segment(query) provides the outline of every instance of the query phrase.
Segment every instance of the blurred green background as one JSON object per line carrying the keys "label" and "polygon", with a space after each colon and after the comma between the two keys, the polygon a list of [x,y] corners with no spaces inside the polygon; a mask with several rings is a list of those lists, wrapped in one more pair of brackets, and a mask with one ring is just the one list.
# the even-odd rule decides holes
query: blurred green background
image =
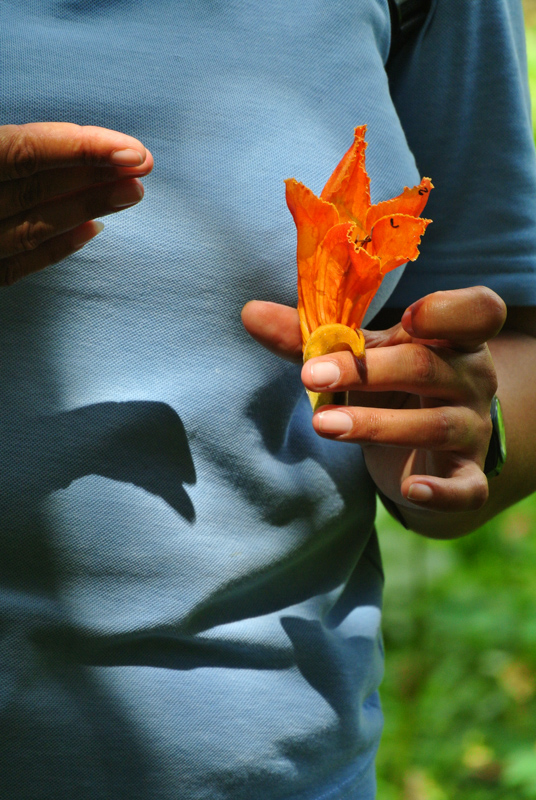
{"label": "blurred green background", "polygon": [[[536,797],[536,495],[531,496],[472,535],[453,542],[430,541],[404,530],[380,507],[379,526],[386,578],[384,629],[386,672],[381,691],[385,718],[385,730],[378,757],[378,800],[522,800]],[[529,74],[534,113],[536,109],[536,0],[524,0]]]}

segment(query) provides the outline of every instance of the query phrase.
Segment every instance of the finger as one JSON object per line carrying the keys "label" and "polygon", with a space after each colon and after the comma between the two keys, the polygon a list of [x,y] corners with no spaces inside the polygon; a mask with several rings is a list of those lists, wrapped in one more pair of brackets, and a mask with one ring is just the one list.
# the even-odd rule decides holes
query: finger
{"label": "finger", "polygon": [[452,406],[412,409],[400,409],[360,407],[324,406],[313,417],[313,427],[319,435],[333,439],[354,443],[380,445],[437,451],[453,451],[472,456],[485,450],[491,434],[491,422],[468,408]]}
{"label": "finger", "polygon": [[99,186],[77,194],[42,205],[37,208],[0,222],[0,257],[4,258],[36,249],[46,241],[76,227],[91,219],[113,213],[138,203],[143,198],[143,185],[136,178],[107,186]]}
{"label": "finger", "polygon": [[0,220],[11,217],[19,213],[33,208],[54,198],[73,193],[84,188],[105,183],[117,182],[128,177],[143,177],[150,173],[154,165],[154,161],[150,152],[146,150],[146,159],[140,167],[96,167],[90,166],[73,168],[69,167],[37,173],[30,177],[4,183],[0,190]]}
{"label": "finger", "polygon": [[259,343],[273,353],[287,360],[298,362],[302,362],[302,346],[298,314],[296,309],[272,302],[252,300],[243,307],[241,315],[243,324],[248,333]]}
{"label": "finger", "polygon": [[428,510],[453,512],[474,511],[479,509],[487,502],[489,491],[488,482],[483,472],[474,461],[466,461],[450,477],[446,478],[412,475],[404,480],[401,487],[401,494],[412,507],[417,506]]}
{"label": "finger", "polygon": [[315,391],[362,391],[366,392],[399,391],[427,397],[441,398],[454,402],[466,401],[482,395],[482,386],[490,385],[489,398],[493,396],[495,384],[493,366],[487,352],[470,354],[442,351],[420,344],[403,344],[393,347],[384,347],[368,349],[364,361],[356,359],[349,351],[332,354],[309,360],[302,369],[302,380],[306,388]]}
{"label": "finger", "polygon": [[[399,345],[405,343],[409,343],[413,341],[413,337],[406,332],[399,322],[394,326],[384,330],[374,330],[362,329],[365,339],[366,348],[368,349]],[[400,312],[400,317],[402,316],[402,312]]]}
{"label": "finger", "polygon": [[470,288],[437,292],[422,298],[407,309],[402,318],[402,326],[412,337],[423,340],[448,342],[452,346],[464,350],[474,350],[499,333],[506,319],[506,307],[504,301],[494,292],[483,285]]}
{"label": "finger", "polygon": [[28,177],[40,171],[60,167],[94,164],[103,165],[137,166],[143,163],[146,157],[145,146],[135,138],[123,133],[93,126],[80,126],[72,123],[60,122],[38,122],[21,125],[6,125],[0,127],[0,182]]}
{"label": "finger", "polygon": [[59,262],[80,249],[98,234],[104,227],[103,222],[92,220],[65,234],[53,238],[37,250],[0,261],[0,286],[4,287],[9,286],[24,277]]}

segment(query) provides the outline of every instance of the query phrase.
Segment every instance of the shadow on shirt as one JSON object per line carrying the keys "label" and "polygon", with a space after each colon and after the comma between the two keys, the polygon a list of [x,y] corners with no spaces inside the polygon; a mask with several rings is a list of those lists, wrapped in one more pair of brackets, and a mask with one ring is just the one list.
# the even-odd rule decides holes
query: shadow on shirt
{"label": "shadow on shirt", "polygon": [[128,12],[134,4],[134,0],[94,0],[90,3],[85,0],[60,0],[56,4],[54,16],[60,19],[77,19],[104,15],[109,11],[119,11]]}
{"label": "shadow on shirt", "polygon": [[52,492],[67,487],[74,481],[87,475],[97,475],[134,485],[162,498],[190,524],[195,520],[194,507],[182,483],[193,484],[196,480],[195,470],[183,424],[176,412],[165,403],[145,401],[130,401],[121,403],[111,402],[100,403],[42,418],[20,418],[0,427],[0,463],[10,466],[0,475],[0,513],[4,515],[20,511],[21,500],[31,506],[36,506]]}
{"label": "shadow on shirt", "polygon": [[[189,523],[195,522],[195,509],[182,484],[195,484],[196,475],[184,427],[177,413],[163,402],[101,403],[50,416],[37,417],[6,406],[0,428],[0,734],[0,797],[12,800],[128,800],[154,797],[146,749],[119,698],[113,696],[92,669],[80,662],[70,615],[59,594],[57,564],[48,525],[42,514],[42,501],[50,494],[89,474],[133,484],[162,498]],[[36,400],[21,394],[21,405],[27,407]]]}

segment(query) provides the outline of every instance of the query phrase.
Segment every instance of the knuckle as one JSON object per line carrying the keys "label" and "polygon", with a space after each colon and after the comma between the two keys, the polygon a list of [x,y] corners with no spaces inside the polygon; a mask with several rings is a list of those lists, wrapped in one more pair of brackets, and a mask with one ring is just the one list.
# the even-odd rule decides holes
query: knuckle
{"label": "knuckle", "polygon": [[480,477],[476,477],[472,489],[471,495],[470,510],[477,510],[483,507],[487,501],[489,496],[489,487],[488,482],[484,474],[482,472]]}
{"label": "knuckle", "polygon": [[34,143],[28,134],[18,127],[9,140],[5,157],[8,173],[12,178],[24,178],[29,177],[37,171],[37,152]]}
{"label": "knuckle", "polygon": [[[489,403],[496,392],[498,388],[498,376],[488,347],[484,345],[479,353],[476,353],[471,357],[470,370],[466,375],[466,395],[479,403],[485,402]],[[462,370],[459,370],[460,374],[464,374]]]}
{"label": "knuckle", "polygon": [[468,453],[474,453],[476,447],[477,449],[484,438],[488,443],[491,433],[490,429],[486,439],[487,426],[483,433],[481,425],[488,426],[488,421],[475,414],[459,413],[456,423],[456,436],[457,446]]}
{"label": "knuckle", "polygon": [[99,165],[108,166],[108,158],[100,152],[99,141],[95,136],[95,130],[90,126],[82,126],[73,124],[71,131],[71,144],[78,163],[86,168],[92,168]]}
{"label": "knuckle", "polygon": [[366,439],[371,444],[377,443],[382,441],[383,426],[381,416],[372,408],[367,416]]}
{"label": "knuckle", "polygon": [[446,447],[450,445],[455,435],[456,426],[452,417],[446,410],[439,409],[433,418],[433,423],[431,433],[431,440],[436,447]]}
{"label": "knuckle", "polygon": [[29,179],[21,181],[18,191],[16,202],[16,207],[20,210],[25,210],[30,209],[40,204],[44,198],[43,184],[38,175],[34,175]]}
{"label": "knuckle", "polygon": [[40,214],[32,214],[16,227],[13,234],[15,248],[19,252],[23,252],[35,250],[47,237],[49,231],[49,227]]}
{"label": "knuckle", "polygon": [[422,345],[412,345],[413,365],[413,369],[417,379],[422,384],[435,384],[438,379],[438,370],[434,355],[430,349]]}
{"label": "knuckle", "polygon": [[491,399],[496,393],[498,389],[498,377],[493,363],[489,363],[484,366],[483,371],[483,379],[488,389],[488,394]]}
{"label": "knuckle", "polygon": [[54,238],[47,242],[46,247],[41,248],[38,254],[16,254],[1,262],[0,271],[0,287],[8,287],[30,274],[41,270],[62,260],[72,253],[74,249],[68,236],[63,235]]}
{"label": "knuckle", "polygon": [[461,450],[465,451],[468,455],[478,460],[481,456],[483,464],[492,432],[491,417],[489,411],[483,415],[475,413],[467,418],[465,416],[461,417],[459,424],[458,437],[458,444]]}

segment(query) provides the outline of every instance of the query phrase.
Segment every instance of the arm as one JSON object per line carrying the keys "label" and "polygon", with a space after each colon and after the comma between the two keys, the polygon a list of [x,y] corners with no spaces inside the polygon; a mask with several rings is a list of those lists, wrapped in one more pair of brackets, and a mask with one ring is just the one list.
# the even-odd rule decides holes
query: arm
{"label": "arm", "polygon": [[498,391],[505,419],[508,453],[505,465],[500,475],[490,480],[490,496],[488,502],[479,512],[477,524],[482,524],[493,516],[536,490],[536,412],[535,408],[536,386],[536,308],[510,307],[506,323],[500,335],[488,343],[498,376]]}
{"label": "arm", "polygon": [[[391,63],[389,78],[392,98],[420,173],[432,176],[437,188],[426,209],[433,222],[418,260],[409,265],[390,299],[392,319],[377,324],[390,329],[366,333],[367,370],[359,369],[347,353],[324,357],[340,370],[340,378],[331,384],[313,382],[314,360],[304,366],[301,377],[308,389],[351,390],[349,408],[323,410],[313,416],[313,427],[320,436],[362,445],[368,469],[380,491],[398,507],[409,526],[425,535],[444,538],[463,535],[534,490],[536,417],[533,413],[535,312],[517,307],[504,327],[505,309],[499,295],[512,307],[526,302],[536,307],[536,163],[526,81],[523,22],[519,0],[491,0],[483,4],[464,0],[437,0],[428,21],[411,46],[403,49]],[[252,335],[276,353],[299,354],[299,338],[292,331],[292,312],[268,305],[247,304],[243,321]],[[491,432],[489,407],[496,389],[503,405],[507,431],[508,460],[501,475],[488,483],[482,471]],[[412,329],[399,310],[411,306]],[[495,290],[479,288],[477,282]]]}

